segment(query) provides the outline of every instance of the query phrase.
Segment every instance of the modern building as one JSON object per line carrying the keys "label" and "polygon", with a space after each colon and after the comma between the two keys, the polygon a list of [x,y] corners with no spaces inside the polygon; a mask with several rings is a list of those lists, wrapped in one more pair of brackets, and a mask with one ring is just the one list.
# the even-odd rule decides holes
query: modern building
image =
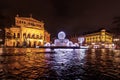
{"label": "modern building", "polygon": [[85,43],[89,45],[94,45],[96,47],[101,47],[102,46],[107,47],[111,47],[113,42],[113,35],[105,31],[107,30],[103,29],[99,32],[93,33],[85,35]]}
{"label": "modern building", "polygon": [[[9,28],[5,28],[5,46],[12,46],[17,47],[24,46],[31,47],[40,46],[44,45],[44,42],[49,41],[50,41],[50,35],[44,28],[44,23],[41,21],[35,20],[37,19],[32,18],[32,16],[28,17],[19,17],[19,16],[18,14],[15,18],[15,25]],[[46,37],[47,35],[47,39]]]}

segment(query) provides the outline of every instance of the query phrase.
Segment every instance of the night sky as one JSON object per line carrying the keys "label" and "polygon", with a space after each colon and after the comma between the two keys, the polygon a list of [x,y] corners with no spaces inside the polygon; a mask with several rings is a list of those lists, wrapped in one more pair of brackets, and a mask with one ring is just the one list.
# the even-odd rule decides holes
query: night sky
{"label": "night sky", "polygon": [[[115,26],[112,24],[114,16],[115,17],[120,16],[120,0],[0,0],[0,16],[1,20],[5,18],[9,18],[9,17],[14,19],[14,15],[15,17],[17,13],[18,14],[23,17],[23,16],[28,18],[31,13],[35,19],[42,21],[44,21],[45,25],[45,29],[49,32],[50,32],[52,36],[56,36],[57,33],[62,30],[66,32],[68,34],[82,34],[85,32],[89,32],[97,30],[101,28],[111,29]],[[13,21],[9,21],[7,22],[11,22]],[[6,22],[5,24],[7,24]]]}

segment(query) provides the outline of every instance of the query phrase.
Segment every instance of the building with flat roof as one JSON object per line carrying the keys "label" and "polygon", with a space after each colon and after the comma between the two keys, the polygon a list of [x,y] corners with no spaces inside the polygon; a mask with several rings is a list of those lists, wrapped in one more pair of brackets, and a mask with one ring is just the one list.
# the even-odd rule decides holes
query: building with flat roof
{"label": "building with flat roof", "polygon": [[98,46],[96,45],[101,46],[107,46],[105,47],[109,46],[110,48],[110,44],[112,46],[111,44],[113,43],[113,35],[105,31],[107,30],[103,29],[99,32],[88,34],[85,35],[85,44],[91,45],[95,45]]}

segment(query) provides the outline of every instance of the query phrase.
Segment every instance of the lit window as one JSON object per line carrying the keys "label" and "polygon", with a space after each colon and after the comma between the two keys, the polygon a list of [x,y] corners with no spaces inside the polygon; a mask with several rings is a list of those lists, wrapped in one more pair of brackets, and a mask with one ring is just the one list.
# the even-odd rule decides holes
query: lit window
{"label": "lit window", "polygon": [[20,38],[20,33],[19,34],[18,32],[17,37]]}
{"label": "lit window", "polygon": [[39,35],[37,35],[37,38],[39,38]]}
{"label": "lit window", "polygon": [[23,36],[24,37],[26,38],[26,33],[24,33]]}
{"label": "lit window", "polygon": [[35,38],[35,34],[34,35],[33,33],[32,38]]}
{"label": "lit window", "polygon": [[29,33],[27,37],[30,38],[30,34]]}
{"label": "lit window", "polygon": [[16,34],[14,32],[13,38],[16,38]]}

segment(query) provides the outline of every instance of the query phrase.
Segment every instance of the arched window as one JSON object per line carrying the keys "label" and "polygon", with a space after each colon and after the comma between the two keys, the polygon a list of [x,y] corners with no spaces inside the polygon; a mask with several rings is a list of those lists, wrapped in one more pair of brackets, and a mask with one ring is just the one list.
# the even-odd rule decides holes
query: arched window
{"label": "arched window", "polygon": [[12,34],[9,32],[8,31],[5,35],[6,38],[12,38]]}
{"label": "arched window", "polygon": [[20,38],[20,33],[19,34],[18,32],[17,37]]}
{"label": "arched window", "polygon": [[13,46],[15,47],[15,42],[13,42]]}
{"label": "arched window", "polygon": [[17,42],[16,47],[19,47],[20,46],[20,42]]}
{"label": "arched window", "polygon": [[21,23],[21,21],[18,22]]}
{"label": "arched window", "polygon": [[28,46],[31,47],[31,43],[30,40]]}
{"label": "arched window", "polygon": [[23,37],[26,38],[26,33],[23,33]]}
{"label": "arched window", "polygon": [[44,38],[43,37],[40,33],[40,39]]}
{"label": "arched window", "polygon": [[13,38],[16,38],[16,34],[14,32]]}
{"label": "arched window", "polygon": [[37,35],[36,38],[39,38],[39,35]]}
{"label": "arched window", "polygon": [[34,48],[36,45],[36,41],[34,41]]}
{"label": "arched window", "polygon": [[41,42],[39,40],[38,45],[39,46],[41,46]]}
{"label": "arched window", "polygon": [[30,38],[30,34],[29,33],[27,37]]}
{"label": "arched window", "polygon": [[32,38],[35,38],[35,34],[34,35],[33,33]]}

